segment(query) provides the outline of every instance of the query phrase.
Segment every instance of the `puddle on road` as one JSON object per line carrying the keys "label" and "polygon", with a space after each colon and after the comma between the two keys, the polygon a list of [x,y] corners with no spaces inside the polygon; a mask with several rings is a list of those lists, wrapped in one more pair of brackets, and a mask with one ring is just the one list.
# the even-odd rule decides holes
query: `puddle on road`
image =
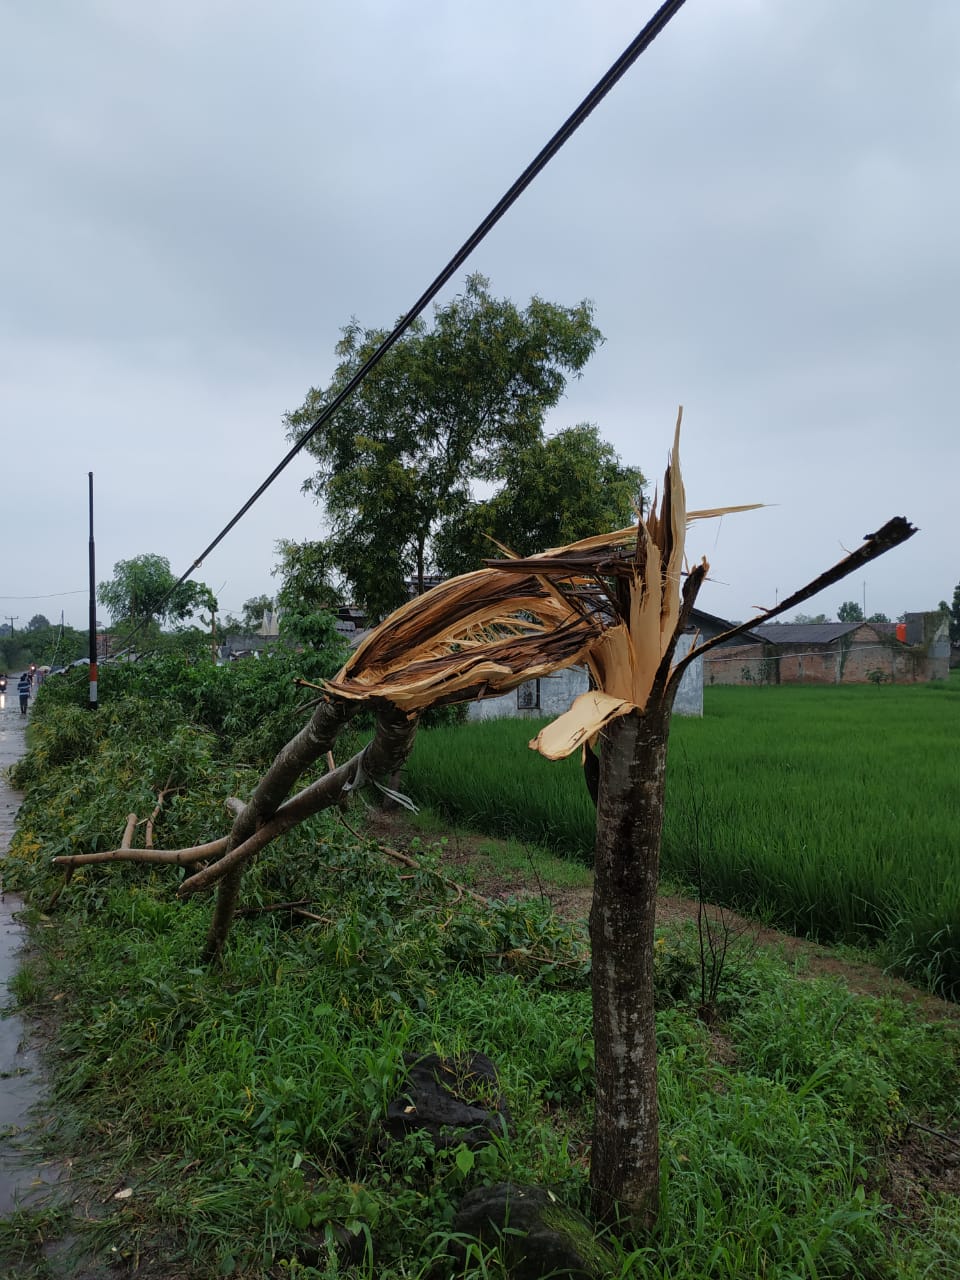
{"label": "puddle on road", "polygon": [[[38,1052],[31,1047],[28,1028],[16,1012],[16,1005],[8,987],[22,963],[22,950],[28,941],[26,930],[17,918],[24,905],[15,894],[0,894],[0,1009],[5,1010],[0,1017],[0,1216],[6,1216],[36,1193],[57,1180],[57,1168],[52,1165],[38,1167],[27,1163],[19,1149],[19,1139],[31,1127],[31,1110],[42,1102],[46,1092]],[[20,718],[18,701],[8,693],[0,696],[0,771],[4,771],[24,753],[24,725]],[[6,852],[20,798],[0,772],[0,858]]]}
{"label": "puddle on road", "polygon": [[28,1029],[15,1010],[15,1002],[9,991],[9,983],[20,967],[22,949],[26,941],[25,930],[15,916],[24,906],[15,895],[7,894],[0,896],[0,1000],[5,1011],[0,1020],[0,1216],[8,1215],[35,1194],[57,1180],[58,1172],[54,1165],[37,1166],[27,1162],[18,1148],[20,1136],[30,1129],[32,1109],[41,1102],[45,1092],[39,1055],[30,1045]]}

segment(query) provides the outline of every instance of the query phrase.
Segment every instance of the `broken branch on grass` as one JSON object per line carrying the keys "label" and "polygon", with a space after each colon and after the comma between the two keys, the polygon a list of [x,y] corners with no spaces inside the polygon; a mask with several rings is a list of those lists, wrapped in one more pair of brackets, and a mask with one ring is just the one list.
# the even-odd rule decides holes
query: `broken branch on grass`
{"label": "broken branch on grass", "polygon": [[153,846],[153,831],[155,821],[159,814],[166,796],[181,789],[170,786],[173,776],[171,772],[164,786],[158,794],[156,806],[146,821],[144,847],[151,850]]}
{"label": "broken branch on grass", "polygon": [[295,916],[309,920],[330,925],[334,923],[333,919],[308,910],[307,907],[311,900],[298,900],[300,901],[272,904],[265,904],[238,909],[236,915],[243,917],[281,911],[286,911]]}
{"label": "broken branch on grass", "polygon": [[912,1119],[907,1121],[907,1127],[912,1127],[919,1130],[936,1137],[950,1144],[960,1148],[960,1140],[944,1132],[922,1124]]}
{"label": "broken branch on grass", "polygon": [[221,854],[227,846],[227,836],[205,844],[177,850],[168,851],[153,849],[134,849],[124,845],[117,849],[84,854],[60,855],[53,858],[53,863],[71,870],[77,866],[118,861],[181,865],[187,865]]}
{"label": "broken branch on grass", "polygon": [[131,843],[134,831],[137,824],[137,815],[134,811],[127,815],[126,825],[121,840],[120,851],[131,850]]}

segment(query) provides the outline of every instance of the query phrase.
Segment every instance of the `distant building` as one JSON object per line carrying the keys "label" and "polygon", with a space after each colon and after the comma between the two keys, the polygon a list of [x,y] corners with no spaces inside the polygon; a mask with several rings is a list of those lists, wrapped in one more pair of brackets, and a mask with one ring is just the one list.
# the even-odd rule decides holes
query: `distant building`
{"label": "distant building", "polygon": [[837,623],[771,623],[753,627],[753,639],[717,649],[704,658],[704,678],[708,684],[842,684],[875,682],[914,683],[947,678],[949,661],[948,624],[941,613],[914,613],[905,615],[905,625],[861,622]]}
{"label": "distant building", "polygon": [[[589,690],[589,677],[586,667],[574,666],[559,671],[550,676],[527,682],[510,693],[477,700],[469,705],[468,720],[482,720],[508,717],[531,718],[555,717],[568,709],[575,697]],[[684,671],[674,704],[674,714],[686,716],[703,716],[704,659],[696,658]],[[687,654],[693,644],[702,642],[728,630],[736,624],[695,609],[692,616],[692,626],[679,640],[675,656],[675,661]]]}

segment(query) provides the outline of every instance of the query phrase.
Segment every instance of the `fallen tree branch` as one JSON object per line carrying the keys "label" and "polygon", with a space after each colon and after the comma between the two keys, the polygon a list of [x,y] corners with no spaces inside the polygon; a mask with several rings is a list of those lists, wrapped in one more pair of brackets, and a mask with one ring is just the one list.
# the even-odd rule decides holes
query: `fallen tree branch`
{"label": "fallen tree branch", "polygon": [[236,915],[240,917],[245,917],[260,914],[306,907],[311,903],[313,899],[301,899],[299,900],[238,908]]}
{"label": "fallen tree branch", "polygon": [[[221,858],[181,884],[177,896],[185,897],[225,878],[235,869],[241,867],[274,839],[311,816],[339,802],[343,796],[360,787],[367,781],[400,767],[409,752],[416,729],[416,718],[386,706],[378,717],[375,738],[349,760],[302,789],[298,794],[281,806],[248,836],[227,850]],[[235,823],[234,832],[246,825],[246,808]]]}
{"label": "fallen tree branch", "polygon": [[960,1140],[944,1132],[922,1124],[914,1120],[907,1120],[907,1127],[911,1127],[936,1137],[950,1144],[960,1148]]}
{"label": "fallen tree branch", "polygon": [[171,851],[152,849],[135,849],[122,845],[117,849],[84,854],[60,855],[53,858],[53,863],[72,870],[77,866],[119,861],[181,865],[188,865],[220,854],[226,849],[228,837],[222,838],[202,845]]}
{"label": "fallen tree branch", "polygon": [[273,904],[266,904],[238,909],[236,915],[244,917],[281,911],[287,911],[292,915],[316,922],[332,925],[334,921],[331,917],[323,916],[306,909],[311,900],[306,899],[298,901]]}
{"label": "fallen tree branch", "polygon": [[155,821],[159,814],[165,798],[179,788],[171,788],[171,783],[173,779],[173,773],[171,772],[163,788],[158,794],[156,806],[146,822],[145,829],[145,848],[152,849],[153,845],[153,831]]}

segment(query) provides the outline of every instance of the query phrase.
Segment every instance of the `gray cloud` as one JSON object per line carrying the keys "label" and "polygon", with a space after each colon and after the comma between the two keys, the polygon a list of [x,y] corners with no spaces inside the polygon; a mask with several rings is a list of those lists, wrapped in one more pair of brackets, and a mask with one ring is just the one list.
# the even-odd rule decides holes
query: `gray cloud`
{"label": "gray cloud", "polygon": [[[627,0],[394,6],[383,1],[131,5],[120,0],[2,7],[0,149],[7,193],[0,216],[0,370],[5,437],[31,460],[25,484],[8,483],[3,526],[29,549],[5,570],[4,598],[85,585],[87,470],[97,474],[99,563],[158,550],[181,572],[286,451],[281,415],[330,374],[338,329],[352,314],[371,326],[399,316],[628,41],[641,20]],[[706,551],[715,569],[705,606],[738,617],[821,569],[892,513],[908,514],[924,532],[867,572],[867,609],[930,608],[960,579],[952,484],[960,459],[953,410],[960,201],[954,163],[960,122],[960,10],[948,0],[907,8],[889,1],[692,0],[485,242],[469,265],[520,302],[534,293],[566,303],[590,296],[607,342],[553,416],[553,425],[595,420],[623,454],[655,477],[662,471],[678,401],[686,405],[684,456],[691,506],[766,499],[770,509],[691,532],[691,552]],[[297,489],[308,468],[298,460],[201,571],[231,607],[269,587],[274,539],[315,534],[320,513]],[[861,585],[814,604],[830,612]],[[81,597],[62,605],[82,622]]]}

